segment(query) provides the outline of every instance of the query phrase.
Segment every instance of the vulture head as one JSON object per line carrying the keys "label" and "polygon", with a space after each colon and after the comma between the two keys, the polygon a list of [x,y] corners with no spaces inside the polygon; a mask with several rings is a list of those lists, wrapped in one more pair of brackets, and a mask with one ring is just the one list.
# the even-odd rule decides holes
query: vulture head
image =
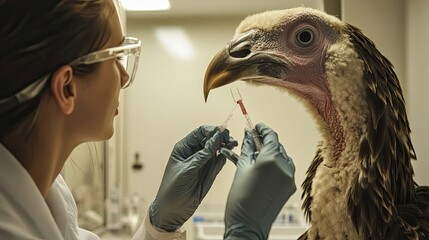
{"label": "vulture head", "polygon": [[357,28],[319,10],[300,7],[286,10],[269,11],[249,16],[240,23],[233,38],[214,58],[207,69],[204,84],[204,94],[206,101],[210,90],[240,80],[257,85],[270,85],[285,91],[300,100],[315,118],[323,137],[316,155],[309,168],[303,186],[303,208],[310,223],[310,229],[299,239],[429,239],[429,189],[414,183],[411,159],[416,158],[410,138],[410,130],[400,83],[390,62],[376,48],[373,42]]}

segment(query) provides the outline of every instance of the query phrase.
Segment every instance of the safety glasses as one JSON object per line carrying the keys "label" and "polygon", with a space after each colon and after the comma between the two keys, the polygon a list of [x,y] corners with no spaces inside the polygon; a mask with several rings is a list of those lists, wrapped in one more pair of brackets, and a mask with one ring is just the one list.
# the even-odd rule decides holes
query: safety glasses
{"label": "safety glasses", "polygon": [[[126,37],[120,46],[99,50],[80,57],[69,64],[73,66],[85,64],[86,65],[92,64],[112,59],[117,59],[122,65],[129,75],[129,78],[122,88],[130,86],[134,79],[137,69],[140,52],[141,42],[139,39],[131,37]],[[51,77],[53,73],[48,73],[23,89],[11,97],[0,99],[0,113],[5,112],[18,105],[37,96],[41,92],[48,81]]]}
{"label": "safety glasses", "polygon": [[78,58],[70,63],[70,65],[92,64],[95,63],[112,59],[117,59],[122,65],[127,72],[129,76],[128,82],[124,84],[123,88],[130,86],[134,79],[137,70],[141,44],[141,42],[139,39],[131,37],[126,37],[123,42],[121,46],[114,47],[105,49],[99,50]]}

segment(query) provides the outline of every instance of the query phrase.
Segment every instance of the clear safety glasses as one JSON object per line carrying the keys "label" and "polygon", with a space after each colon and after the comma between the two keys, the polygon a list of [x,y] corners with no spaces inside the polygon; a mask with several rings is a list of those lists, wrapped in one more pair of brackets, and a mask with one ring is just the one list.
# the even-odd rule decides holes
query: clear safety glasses
{"label": "clear safety glasses", "polygon": [[130,86],[134,79],[137,70],[141,44],[141,42],[139,39],[131,37],[126,37],[123,42],[122,45],[115,47],[104,49],[97,51],[91,53],[81,57],[71,62],[70,65],[92,64],[95,63],[112,59],[117,59],[122,65],[127,72],[129,76],[128,80],[122,88]]}
{"label": "clear safety glasses", "polygon": [[[138,61],[140,53],[141,42],[139,39],[131,37],[126,37],[120,46],[99,50],[80,57],[69,64],[73,66],[85,64],[87,65],[113,59],[117,59],[122,65],[128,74],[129,76],[128,80],[122,88],[125,88],[131,85],[135,77],[138,65]],[[0,99],[0,113],[5,112],[18,105],[37,96],[42,90],[52,75],[52,73],[48,73],[23,89],[11,97]]]}

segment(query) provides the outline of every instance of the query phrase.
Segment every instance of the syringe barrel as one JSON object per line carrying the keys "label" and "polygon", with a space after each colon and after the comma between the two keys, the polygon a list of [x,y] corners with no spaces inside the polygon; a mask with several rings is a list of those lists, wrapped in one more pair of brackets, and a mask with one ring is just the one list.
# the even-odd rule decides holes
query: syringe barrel
{"label": "syringe barrel", "polygon": [[255,145],[257,151],[259,152],[262,146],[261,139],[260,141],[259,135],[256,130],[248,114],[245,114],[246,122],[248,129],[251,129],[252,138],[253,138]]}
{"label": "syringe barrel", "polygon": [[246,120],[246,122],[247,128],[251,129],[255,129],[254,128],[253,124],[248,114],[245,114],[244,116]]}
{"label": "syringe barrel", "polygon": [[248,129],[251,129],[252,137],[254,140],[257,152],[259,152],[262,146],[262,144],[258,134],[255,129],[251,120],[243,103],[241,99],[237,101],[237,103],[240,107],[243,114],[246,120],[246,124]]}

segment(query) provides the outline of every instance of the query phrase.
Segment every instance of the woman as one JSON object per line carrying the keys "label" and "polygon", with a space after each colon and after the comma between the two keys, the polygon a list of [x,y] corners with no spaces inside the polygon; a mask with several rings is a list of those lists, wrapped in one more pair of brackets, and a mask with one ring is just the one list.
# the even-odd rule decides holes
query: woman
{"label": "woman", "polygon": [[[113,120],[118,111],[118,97],[120,89],[129,86],[135,75],[140,48],[140,40],[123,36],[115,4],[110,0],[1,0],[0,5],[0,205],[0,239],[100,239],[94,234],[78,227],[76,207],[72,196],[60,174],[66,160],[75,147],[84,142],[106,140],[113,135]],[[133,239],[186,239],[186,233],[181,227],[192,215],[210,188],[217,174],[225,163],[226,156],[237,161],[237,172],[229,195],[225,216],[226,228],[225,239],[266,239],[273,221],[284,204],[295,190],[293,162],[286,154],[274,131],[265,125],[257,124],[257,130],[261,135],[264,145],[255,161],[255,149],[251,136],[246,132],[240,157],[230,150],[237,145],[227,130],[222,132],[211,126],[200,126],[175,145],[157,195],[151,205],[146,218]],[[128,67],[130,62],[137,63]]]}

